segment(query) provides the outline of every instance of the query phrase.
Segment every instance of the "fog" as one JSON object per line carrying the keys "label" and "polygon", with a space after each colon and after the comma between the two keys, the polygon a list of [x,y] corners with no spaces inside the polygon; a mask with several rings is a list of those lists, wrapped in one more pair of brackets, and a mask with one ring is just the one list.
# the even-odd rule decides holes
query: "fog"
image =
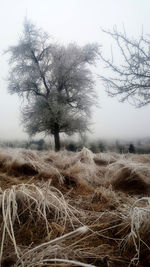
{"label": "fog", "polygon": [[[47,31],[53,40],[59,43],[66,44],[71,42],[75,42],[81,45],[91,42],[97,42],[102,45],[102,49],[105,55],[109,56],[111,47],[112,40],[102,32],[101,28],[111,30],[115,24],[121,32],[124,26],[129,37],[138,37],[143,29],[145,35],[149,34],[150,24],[149,15],[150,5],[150,1],[146,0],[121,0],[65,0],[46,0],[42,1],[38,0],[14,0],[12,1],[6,0],[1,3],[0,16],[0,34],[1,38],[0,47],[0,67],[1,71],[0,76],[0,139],[22,139],[27,137],[23,130],[23,126],[20,123],[20,108],[23,104],[19,98],[15,95],[9,95],[7,91],[7,76],[9,72],[8,57],[4,52],[10,46],[16,44],[22,33],[25,16],[38,26]],[[137,109],[127,103],[120,103],[117,98],[112,98],[108,97],[101,82],[97,77],[95,89],[98,96],[99,108],[93,108],[91,123],[92,122],[91,128],[92,132],[89,136],[93,138],[130,138],[145,137],[149,136],[150,130],[149,116],[150,112],[150,105]],[[100,61],[94,71],[102,76],[105,71],[103,64]]]}

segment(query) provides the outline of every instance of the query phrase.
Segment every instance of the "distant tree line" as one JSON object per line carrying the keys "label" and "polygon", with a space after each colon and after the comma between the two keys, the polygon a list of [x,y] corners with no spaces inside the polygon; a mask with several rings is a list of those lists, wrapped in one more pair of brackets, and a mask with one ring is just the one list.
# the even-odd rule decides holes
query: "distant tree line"
{"label": "distant tree line", "polygon": [[[80,151],[85,146],[89,149],[94,153],[113,152],[119,153],[122,154],[131,153],[142,154],[146,154],[150,153],[150,140],[141,140],[143,139],[135,141],[131,143],[127,141],[122,142],[117,140],[118,141],[112,141],[112,142],[105,140],[104,142],[103,140],[89,141],[87,139],[86,143],[81,140],[80,141],[66,140],[62,141],[62,145],[63,149],[65,149],[69,151],[76,152]],[[53,149],[53,144],[50,145],[48,141],[48,143],[43,139],[38,139],[40,140],[19,141],[6,141],[0,142],[0,147],[24,148],[26,149],[41,150],[39,151]]]}

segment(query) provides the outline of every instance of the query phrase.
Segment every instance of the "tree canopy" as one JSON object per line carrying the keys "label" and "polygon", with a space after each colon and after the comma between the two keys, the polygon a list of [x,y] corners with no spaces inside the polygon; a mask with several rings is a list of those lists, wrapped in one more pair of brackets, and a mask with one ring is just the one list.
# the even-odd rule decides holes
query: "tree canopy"
{"label": "tree canopy", "polygon": [[[117,28],[114,28],[113,31],[103,31],[107,34],[112,37],[112,39],[116,42],[117,46],[117,54],[115,58],[113,52],[111,53],[111,57],[112,58],[108,59],[103,56],[103,52],[101,52],[101,58],[109,72],[109,74],[104,76],[100,74],[100,77],[103,81],[107,91],[110,96],[119,96],[121,101],[127,101],[137,107],[141,107],[146,105],[150,103],[150,39],[148,35],[145,39],[142,33],[138,40],[130,39],[127,35],[125,31],[122,33],[118,32]],[[115,59],[121,63],[117,64]]]}
{"label": "tree canopy", "polygon": [[56,151],[60,149],[59,133],[64,132],[68,134],[85,131],[89,129],[89,122],[91,106],[96,103],[96,96],[94,90],[94,78],[91,70],[89,67],[95,63],[98,57],[99,47],[97,44],[88,44],[83,46],[79,46],[75,44],[70,44],[66,46],[51,42],[48,34],[43,31],[30,22],[25,20],[24,27],[24,32],[17,45],[9,47],[8,51],[10,54],[10,74],[8,80],[8,90],[11,95],[15,93],[27,100],[27,104],[23,107],[22,114],[22,121],[28,133],[34,135],[41,132],[54,135]]}

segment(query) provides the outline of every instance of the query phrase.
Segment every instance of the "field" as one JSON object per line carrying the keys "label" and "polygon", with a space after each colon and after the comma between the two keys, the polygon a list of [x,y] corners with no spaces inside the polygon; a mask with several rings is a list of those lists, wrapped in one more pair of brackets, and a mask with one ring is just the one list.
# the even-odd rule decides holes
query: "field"
{"label": "field", "polygon": [[7,266],[52,266],[59,267],[84,266],[117,267],[136,266],[141,267],[150,266],[150,155],[123,154],[111,153],[101,153],[95,154],[84,147],[80,152],[73,152],[63,151],[55,153],[53,150],[49,152],[20,149],[8,149],[0,148],[0,259],[2,267]]}

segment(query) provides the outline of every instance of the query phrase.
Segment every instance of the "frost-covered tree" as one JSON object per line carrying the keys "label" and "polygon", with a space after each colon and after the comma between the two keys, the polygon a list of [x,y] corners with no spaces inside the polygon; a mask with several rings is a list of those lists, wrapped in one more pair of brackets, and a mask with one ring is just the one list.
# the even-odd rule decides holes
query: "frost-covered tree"
{"label": "frost-covered tree", "polygon": [[39,97],[35,99],[31,106],[30,104],[26,106],[25,106],[22,112],[23,116],[23,122],[27,131],[31,136],[42,132],[54,135],[55,146],[55,150],[58,151],[60,148],[60,133],[65,133],[68,135],[89,130],[88,126],[89,124],[87,117],[86,115],[84,118],[84,114],[78,110],[70,108],[70,106],[62,103],[58,103],[58,101],[53,101],[51,97],[50,98],[45,100],[44,98],[40,97]]}
{"label": "frost-covered tree", "polygon": [[[109,71],[107,75],[103,76],[103,75],[100,76],[103,81],[107,91],[110,96],[119,96],[121,101],[128,101],[132,104],[137,107],[141,107],[146,105],[150,103],[150,36],[144,37],[142,33],[140,37],[136,40],[134,39],[130,39],[127,35],[125,31],[122,33],[118,32],[117,28],[114,28],[113,31],[103,31],[107,34],[112,37],[115,42],[116,42],[118,55],[115,57],[113,53],[108,60],[101,52],[101,58],[104,63],[106,67]],[[118,60],[119,64],[116,64]]]}
{"label": "frost-covered tree", "polygon": [[10,71],[8,89],[9,93],[13,94],[16,93],[21,97],[27,99],[28,103],[23,109],[22,116],[23,114],[22,120],[28,133],[33,135],[37,133],[43,132],[54,135],[55,145],[56,150],[59,150],[60,146],[60,140],[59,133],[64,132],[70,134],[77,132],[82,132],[88,130],[91,106],[95,103],[94,82],[93,76],[89,66],[94,64],[97,58],[99,48],[97,44],[88,44],[82,47],[72,44],[65,46],[49,42],[49,38],[47,34],[28,21],[25,21],[23,35],[16,46],[12,46],[7,50],[10,54]]}

